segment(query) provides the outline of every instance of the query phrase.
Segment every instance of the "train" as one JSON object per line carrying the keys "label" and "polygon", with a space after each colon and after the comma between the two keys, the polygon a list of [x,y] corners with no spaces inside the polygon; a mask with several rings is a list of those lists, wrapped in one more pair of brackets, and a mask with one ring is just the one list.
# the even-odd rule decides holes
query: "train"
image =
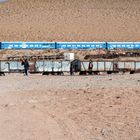
{"label": "train", "polygon": [[[39,60],[35,61],[29,61],[29,65],[30,65],[29,71],[31,74],[36,73],[42,73],[42,75],[62,75],[70,73],[71,66],[73,68],[73,72],[74,72],[80,75],[90,75],[94,74],[94,75],[102,73],[112,74],[113,73],[122,73],[129,72],[130,74],[139,73],[140,71],[140,61],[108,61],[110,60],[102,61],[104,60],[97,61],[95,60],[91,62],[87,61],[73,60],[72,62],[67,60],[53,60],[55,61],[49,60]],[[11,61],[4,60],[0,60],[0,75],[4,75],[6,73],[22,73],[24,72],[24,68],[22,64],[21,66],[21,61],[17,60]],[[90,71],[89,68],[89,64],[92,63],[93,65],[92,69]]]}
{"label": "train", "polygon": [[97,49],[102,49],[109,50],[118,49],[135,50],[140,50],[140,42],[0,42],[0,49],[18,49],[16,50],[25,49],[65,49],[72,50],[72,49],[76,50]]}

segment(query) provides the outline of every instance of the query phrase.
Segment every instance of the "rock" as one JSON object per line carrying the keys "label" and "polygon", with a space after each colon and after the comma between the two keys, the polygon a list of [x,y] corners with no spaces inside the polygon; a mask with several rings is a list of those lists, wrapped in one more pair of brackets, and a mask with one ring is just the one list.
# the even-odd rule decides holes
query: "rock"
{"label": "rock", "polygon": [[101,131],[102,136],[106,135],[107,133],[107,129],[103,128]]}
{"label": "rock", "polygon": [[117,96],[116,99],[120,99],[120,96]]}
{"label": "rock", "polygon": [[34,105],[31,107],[34,109],[37,107]]}
{"label": "rock", "polygon": [[5,103],[4,107],[8,107],[10,105],[6,104]]}

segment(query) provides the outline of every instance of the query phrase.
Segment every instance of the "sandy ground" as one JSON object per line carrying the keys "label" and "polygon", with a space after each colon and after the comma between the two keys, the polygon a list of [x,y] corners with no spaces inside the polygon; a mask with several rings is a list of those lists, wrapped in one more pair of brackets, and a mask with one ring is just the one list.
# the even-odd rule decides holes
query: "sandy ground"
{"label": "sandy ground", "polygon": [[0,3],[0,41],[139,41],[140,35],[140,0],[9,0],[4,3]]}
{"label": "sandy ground", "polygon": [[3,140],[140,140],[140,74],[131,75],[127,74],[123,75],[110,75],[88,76],[50,76],[34,75],[30,75],[26,77],[21,74],[8,74],[4,77],[0,77],[0,139]]}

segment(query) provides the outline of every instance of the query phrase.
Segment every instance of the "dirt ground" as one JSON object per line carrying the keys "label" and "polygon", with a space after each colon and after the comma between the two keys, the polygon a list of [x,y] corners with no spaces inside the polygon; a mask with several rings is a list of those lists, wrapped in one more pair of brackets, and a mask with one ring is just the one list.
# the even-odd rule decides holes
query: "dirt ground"
{"label": "dirt ground", "polygon": [[0,3],[0,41],[107,41],[139,41],[140,35],[140,0],[9,0],[4,3]]}
{"label": "dirt ground", "polygon": [[50,76],[34,75],[30,75],[26,77],[21,74],[7,74],[6,76],[0,77],[0,139],[3,140],[140,140],[140,74],[131,75],[127,74],[123,75],[109,75],[87,76]]}
{"label": "dirt ground", "polygon": [[52,49],[48,50],[49,49],[43,50],[12,50],[8,49],[10,50],[6,49],[8,50],[0,50],[0,59],[4,59],[7,60],[7,57],[16,57],[16,56],[20,57],[25,56],[43,56],[48,55],[46,56],[55,55],[64,55],[64,53],[74,53],[75,59],[78,59],[83,60],[86,55],[104,54],[108,51],[104,50],[93,50],[95,49],[91,50],[55,50],[57,49],[51,50]]}

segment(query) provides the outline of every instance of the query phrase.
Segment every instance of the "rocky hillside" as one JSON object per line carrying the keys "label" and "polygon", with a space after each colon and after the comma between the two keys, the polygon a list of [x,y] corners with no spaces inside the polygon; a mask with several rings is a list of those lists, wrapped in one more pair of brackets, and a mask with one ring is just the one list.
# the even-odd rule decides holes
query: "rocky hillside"
{"label": "rocky hillside", "polygon": [[10,0],[4,3],[0,3],[0,41],[140,41],[140,0]]}

